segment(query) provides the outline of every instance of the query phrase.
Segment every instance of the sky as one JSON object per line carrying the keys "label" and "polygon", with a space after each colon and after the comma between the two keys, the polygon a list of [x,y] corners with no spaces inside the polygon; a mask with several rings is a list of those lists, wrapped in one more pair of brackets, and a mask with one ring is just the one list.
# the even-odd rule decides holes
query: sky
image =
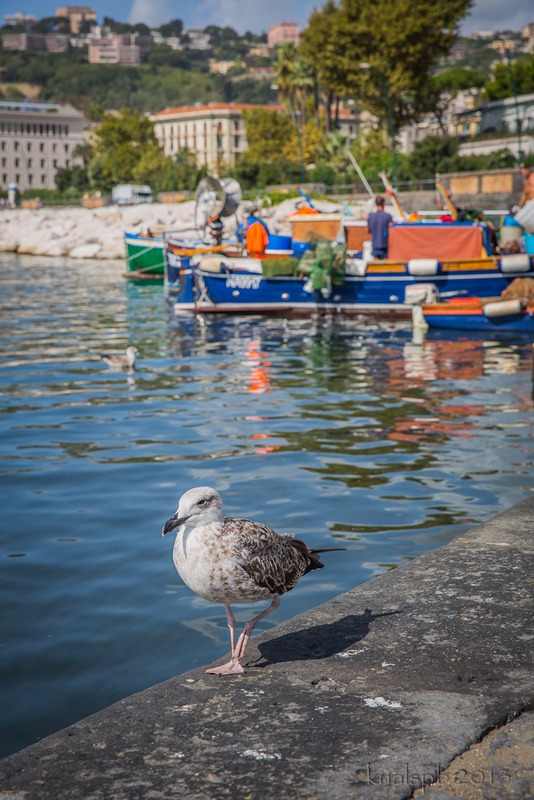
{"label": "sky", "polygon": [[[210,24],[233,27],[240,35],[246,32],[263,33],[274,23],[280,21],[294,21],[304,28],[312,9],[322,7],[324,0],[244,0],[197,0],[193,3],[189,0],[93,0],[78,0],[70,5],[84,4],[96,10],[99,22],[106,15],[123,22],[143,22],[153,27],[176,18],[181,19],[186,27],[205,27]],[[534,7],[531,0],[476,0],[472,10],[462,24],[461,31],[464,35],[481,30],[520,30],[524,24],[534,21]],[[47,0],[2,0],[0,14],[23,12],[33,14],[39,18],[54,15],[56,7],[69,4],[64,0],[55,4]]]}

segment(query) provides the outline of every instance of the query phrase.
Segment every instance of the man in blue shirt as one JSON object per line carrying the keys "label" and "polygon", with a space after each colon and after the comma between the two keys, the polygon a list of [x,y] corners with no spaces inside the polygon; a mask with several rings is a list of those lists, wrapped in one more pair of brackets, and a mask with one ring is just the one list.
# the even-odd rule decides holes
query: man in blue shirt
{"label": "man in blue shirt", "polygon": [[383,259],[387,258],[388,248],[388,229],[393,221],[392,216],[384,211],[385,201],[383,197],[376,196],[375,201],[377,210],[369,215],[368,220],[368,229],[371,234],[372,242],[372,253],[375,258]]}

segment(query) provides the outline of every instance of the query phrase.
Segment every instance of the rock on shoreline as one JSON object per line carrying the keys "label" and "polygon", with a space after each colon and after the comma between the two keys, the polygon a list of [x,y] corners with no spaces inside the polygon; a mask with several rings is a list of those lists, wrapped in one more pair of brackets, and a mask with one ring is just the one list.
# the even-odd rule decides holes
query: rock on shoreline
{"label": "rock on shoreline", "polygon": [[[195,201],[189,201],[179,204],[163,204],[157,203],[132,206],[110,206],[93,209],[78,207],[45,207],[37,209],[0,209],[0,251],[41,256],[66,256],[77,259],[123,259],[125,255],[124,235],[126,231],[143,234],[149,229],[158,235],[165,231],[190,229],[188,236],[194,227]],[[268,224],[273,233],[290,235],[291,231],[287,217],[296,208],[299,201],[291,199],[270,210]],[[343,212],[343,206],[335,202],[323,201],[315,204],[318,210],[325,212]],[[232,234],[236,226],[236,216],[225,219],[226,233]],[[352,211],[358,217],[369,213],[367,208],[357,207]],[[239,220],[246,219],[246,213],[240,213]]]}

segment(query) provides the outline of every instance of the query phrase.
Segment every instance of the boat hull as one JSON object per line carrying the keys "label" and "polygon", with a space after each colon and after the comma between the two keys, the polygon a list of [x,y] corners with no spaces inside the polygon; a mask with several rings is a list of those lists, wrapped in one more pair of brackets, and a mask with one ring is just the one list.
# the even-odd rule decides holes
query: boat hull
{"label": "boat hull", "polygon": [[163,280],[165,269],[165,243],[163,237],[147,237],[135,234],[125,233],[125,239],[127,270],[127,277],[134,280],[153,279]]}
{"label": "boat hull", "polygon": [[411,317],[410,295],[433,287],[438,294],[488,297],[500,295],[515,277],[534,277],[534,270],[518,273],[502,273],[494,260],[483,260],[479,263],[466,262],[443,265],[440,274],[429,276],[412,276],[405,265],[397,263],[370,264],[363,276],[347,275],[343,285],[334,287],[325,298],[321,292],[310,291],[306,278],[288,276],[266,277],[259,273],[236,269],[229,272],[212,272],[204,270],[188,257],[180,256],[167,250],[166,282],[167,292],[177,312],[188,310],[203,313],[263,314],[304,315],[320,312],[348,315],[375,315],[383,317]]}
{"label": "boat hull", "polygon": [[[484,304],[474,299],[470,301],[450,303],[440,303],[423,305],[423,316],[429,328],[436,328],[446,330],[469,330],[489,332],[506,331],[534,334],[534,306],[509,313],[505,312],[506,303],[502,303],[503,312],[495,316],[488,315],[484,309]],[[498,303],[489,305],[499,306]]]}

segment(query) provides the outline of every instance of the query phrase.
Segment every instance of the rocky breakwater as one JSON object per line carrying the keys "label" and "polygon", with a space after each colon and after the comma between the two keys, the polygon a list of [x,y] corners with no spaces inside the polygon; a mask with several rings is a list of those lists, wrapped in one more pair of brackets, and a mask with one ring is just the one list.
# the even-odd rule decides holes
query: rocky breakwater
{"label": "rocky breakwater", "polygon": [[[180,204],[147,204],[131,206],[110,206],[92,209],[80,207],[44,207],[37,209],[0,209],[0,251],[40,256],[58,257],[65,256],[77,259],[123,259],[125,255],[124,232],[144,234],[149,230],[159,236],[165,231],[187,232],[188,236],[195,236],[195,201],[188,201]],[[263,214],[272,233],[291,235],[289,217],[303,200],[290,199],[273,208],[265,209]],[[232,236],[239,221],[246,220],[247,210],[244,203],[237,216],[225,219],[225,236]],[[326,201],[315,202],[316,210],[325,213],[342,213],[348,209],[337,203]],[[361,204],[350,209],[356,218],[365,217],[369,209]]]}
{"label": "rocky breakwater", "polygon": [[125,257],[124,232],[146,233],[148,229],[157,234],[165,230],[180,229],[193,226],[195,203],[190,201],[179,205],[153,204],[130,206],[111,206],[93,209],[74,207],[27,209],[7,209],[0,212],[0,251],[41,256],[65,256],[82,259],[121,259]]}

